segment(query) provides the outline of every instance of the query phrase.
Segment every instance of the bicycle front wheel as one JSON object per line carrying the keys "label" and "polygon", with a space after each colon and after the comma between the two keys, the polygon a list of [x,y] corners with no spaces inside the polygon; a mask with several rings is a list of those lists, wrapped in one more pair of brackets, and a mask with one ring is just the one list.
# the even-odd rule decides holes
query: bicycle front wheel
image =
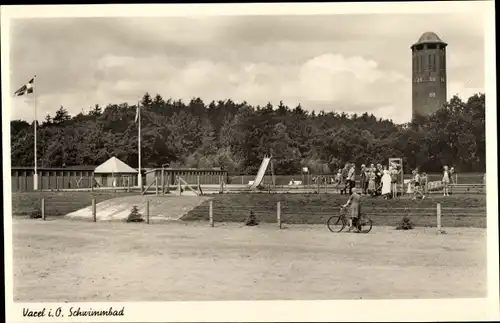
{"label": "bicycle front wheel", "polygon": [[328,219],[327,224],[328,229],[332,232],[341,232],[344,228],[346,224],[345,221],[342,216],[332,216]]}

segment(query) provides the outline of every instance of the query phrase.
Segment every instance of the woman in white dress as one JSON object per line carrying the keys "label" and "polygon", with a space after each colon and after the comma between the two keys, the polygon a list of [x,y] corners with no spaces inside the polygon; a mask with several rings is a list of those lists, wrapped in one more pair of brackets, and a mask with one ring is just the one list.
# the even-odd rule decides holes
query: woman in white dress
{"label": "woman in white dress", "polygon": [[391,177],[389,171],[386,169],[385,169],[381,180],[382,186],[382,191],[381,193],[384,197],[387,200],[391,193]]}

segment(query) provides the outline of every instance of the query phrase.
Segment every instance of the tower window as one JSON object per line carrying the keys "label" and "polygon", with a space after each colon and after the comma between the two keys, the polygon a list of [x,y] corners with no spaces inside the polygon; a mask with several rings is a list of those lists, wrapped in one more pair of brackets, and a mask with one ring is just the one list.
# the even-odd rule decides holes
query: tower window
{"label": "tower window", "polygon": [[436,55],[434,55],[436,54],[432,55],[433,64],[433,68],[432,69],[435,73],[436,69]]}
{"label": "tower window", "polygon": [[434,92],[430,92],[429,95],[429,97],[434,97],[432,98],[436,97],[436,93]]}

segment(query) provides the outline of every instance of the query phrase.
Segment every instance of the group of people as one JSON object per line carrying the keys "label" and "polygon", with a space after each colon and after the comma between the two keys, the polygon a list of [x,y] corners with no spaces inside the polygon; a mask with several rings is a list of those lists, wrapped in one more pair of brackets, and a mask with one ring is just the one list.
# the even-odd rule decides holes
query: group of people
{"label": "group of people", "polygon": [[[361,184],[358,190],[353,183],[355,166],[352,164],[346,164],[345,168],[339,171],[335,179],[339,185],[344,184],[341,193],[349,189],[349,193],[350,197],[346,203],[342,205],[342,208],[350,207],[349,214],[349,232],[353,229],[354,219],[358,219],[362,215],[361,210],[361,195],[358,193],[366,194],[370,194],[377,189],[377,182],[381,187],[381,193],[386,199],[390,193],[395,192],[393,184],[397,184],[397,176],[402,170],[394,165],[382,168],[379,163],[375,168],[372,163],[369,168],[362,164],[360,173]],[[410,182],[413,188],[413,200],[419,196],[423,199],[426,199],[422,188],[426,176],[425,172],[420,176],[418,169],[412,170],[412,178]],[[443,196],[449,196],[449,184],[454,182],[453,177],[455,172],[452,166],[449,170],[446,164],[443,168],[443,176],[441,181],[443,186]],[[342,176],[347,168],[347,177]],[[366,186],[366,179],[368,179],[368,185]]]}
{"label": "group of people", "polygon": [[[360,190],[363,195],[378,196],[382,196],[386,199],[396,197],[397,193],[397,183],[400,178],[402,169],[399,164],[393,163],[389,166],[380,164],[367,166],[365,164],[361,165],[359,176],[360,182]],[[352,194],[352,190],[355,186],[356,170],[354,163],[347,163],[343,169],[339,169],[333,181],[340,193],[341,194]]]}
{"label": "group of people", "polygon": [[[333,184],[341,195],[352,195],[353,190],[356,186],[357,175],[359,178],[359,193],[363,195],[368,195],[374,197],[381,196],[385,199],[395,198],[398,194],[398,184],[401,184],[402,169],[400,164],[392,163],[390,165],[372,164],[368,166],[362,163],[359,173],[356,172],[356,167],[354,163],[346,163],[342,169],[339,169],[336,175],[330,179],[330,183]],[[420,198],[425,198],[425,185],[428,176],[424,173],[420,174],[418,169],[412,170],[412,177],[409,183],[412,191],[407,193],[413,193],[413,199]],[[454,183],[454,176],[455,172],[454,167],[449,168],[445,165],[443,168],[443,176],[441,180],[444,196],[449,196],[449,185]],[[326,177],[313,177],[313,183],[322,182],[327,183]]]}

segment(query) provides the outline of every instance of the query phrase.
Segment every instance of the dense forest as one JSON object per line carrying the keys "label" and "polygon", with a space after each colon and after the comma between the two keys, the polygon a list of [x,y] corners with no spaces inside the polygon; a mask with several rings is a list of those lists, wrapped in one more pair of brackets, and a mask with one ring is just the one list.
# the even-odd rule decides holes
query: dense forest
{"label": "dense forest", "polygon": [[[407,124],[396,124],[389,120],[379,119],[366,113],[361,115],[330,112],[308,112],[299,105],[293,108],[282,105],[252,106],[245,102],[239,103],[228,100],[206,104],[199,98],[194,98],[188,104],[178,100],[165,100],[159,95],[153,97],[146,93],[141,100],[142,152],[143,167],[158,167],[168,162],[171,167],[222,167],[230,172],[247,173],[256,173],[264,155],[272,153],[275,159],[274,170],[276,174],[300,174],[300,167],[307,166],[316,174],[335,172],[344,162],[365,163],[386,163],[389,157],[402,157],[407,171],[417,166],[423,171],[432,172],[439,171],[444,164],[453,165],[461,172],[484,172],[486,167],[485,154],[485,94],[476,94],[464,102],[455,96],[440,111],[428,117],[421,117]],[[57,167],[75,165],[98,165],[114,155],[135,168],[138,164],[136,106],[125,104],[111,104],[103,108],[98,105],[73,117],[62,106],[53,116],[47,115],[44,121],[38,123],[38,149],[39,167]],[[13,120],[11,124],[12,156],[12,166],[33,166],[34,140],[33,125],[21,120]]]}

